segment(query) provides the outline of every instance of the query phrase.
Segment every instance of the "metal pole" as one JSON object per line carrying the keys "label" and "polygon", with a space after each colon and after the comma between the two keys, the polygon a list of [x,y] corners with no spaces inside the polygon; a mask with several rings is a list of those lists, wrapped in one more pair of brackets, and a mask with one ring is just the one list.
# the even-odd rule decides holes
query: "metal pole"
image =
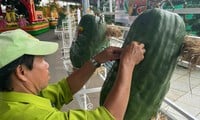
{"label": "metal pole", "polygon": [[88,9],[89,9],[90,5],[89,0],[82,0],[83,13],[84,16],[86,14]]}
{"label": "metal pole", "polygon": [[166,103],[177,111],[189,120],[197,120],[197,118],[196,118],[181,108],[174,103],[170,100],[167,98],[165,98],[164,101]]}
{"label": "metal pole", "polygon": [[100,0],[97,0],[97,9],[100,9]]}
{"label": "metal pole", "polygon": [[112,0],[109,0],[109,7],[111,14],[113,12],[112,7]]}

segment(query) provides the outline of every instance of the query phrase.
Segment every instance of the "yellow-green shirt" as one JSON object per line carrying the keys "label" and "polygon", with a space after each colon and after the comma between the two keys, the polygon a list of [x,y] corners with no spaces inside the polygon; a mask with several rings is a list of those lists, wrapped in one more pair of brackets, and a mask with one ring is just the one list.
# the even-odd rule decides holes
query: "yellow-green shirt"
{"label": "yellow-green shirt", "polygon": [[89,110],[70,110],[66,112],[63,112],[59,110],[63,105],[69,103],[73,98],[72,99],[72,94],[66,81],[66,79],[62,80],[56,84],[50,85],[42,91],[40,95],[35,95],[26,93],[14,92],[0,92],[0,120],[114,120],[114,118],[103,106],[96,108],[98,109],[87,111]]}

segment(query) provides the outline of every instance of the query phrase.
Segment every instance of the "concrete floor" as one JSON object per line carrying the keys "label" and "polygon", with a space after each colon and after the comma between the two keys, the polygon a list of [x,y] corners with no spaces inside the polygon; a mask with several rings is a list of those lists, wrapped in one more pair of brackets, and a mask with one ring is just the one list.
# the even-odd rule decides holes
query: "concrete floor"
{"label": "concrete floor", "polygon": [[[175,104],[191,115],[195,117],[196,117],[197,120],[200,120],[200,69],[197,69],[191,72],[186,68],[179,66],[177,66],[172,77],[171,82],[171,86],[166,98],[168,98]],[[56,42],[60,45],[59,49],[55,54],[47,56],[46,59],[49,62],[51,75],[50,83],[53,83],[67,76],[68,74],[63,64],[61,49],[62,45],[62,41],[58,39],[55,35],[53,29],[48,32],[37,36],[35,36],[41,40],[48,41],[52,41]],[[103,81],[101,77],[96,73],[92,76],[87,84],[87,88],[96,87],[100,87],[103,83]],[[187,120],[186,118],[181,115],[175,110],[173,109],[165,103],[164,102],[161,108],[174,117],[174,119],[181,120]],[[93,105],[93,109],[99,105],[99,92],[95,93],[88,94],[90,101]],[[79,109],[80,107],[76,99],[74,99],[69,105],[65,105],[62,110],[65,111],[69,109]]]}

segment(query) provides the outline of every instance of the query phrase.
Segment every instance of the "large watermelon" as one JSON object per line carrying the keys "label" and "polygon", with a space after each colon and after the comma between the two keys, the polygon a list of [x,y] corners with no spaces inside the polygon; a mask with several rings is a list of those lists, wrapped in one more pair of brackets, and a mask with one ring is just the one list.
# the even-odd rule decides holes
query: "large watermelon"
{"label": "large watermelon", "polygon": [[81,20],[78,27],[78,32],[76,41],[73,43],[70,49],[70,58],[73,66],[77,68],[79,68],[88,60],[95,55],[101,51],[105,48],[109,46],[109,41],[107,37],[106,36],[106,24],[101,17],[99,17],[92,15],[84,15],[81,19]]}
{"label": "large watermelon", "polygon": [[[170,12],[157,8],[155,9],[148,10],[138,16],[131,26],[128,34],[122,47],[124,47],[134,40],[144,43],[146,51],[144,60],[140,64],[136,66],[133,74],[131,90],[128,106],[125,115],[125,120],[148,120],[155,115],[158,111],[165,96],[169,89],[170,83],[170,79],[175,68],[177,61],[183,42],[185,34],[185,26],[184,22],[180,16],[174,13]],[[108,74],[105,82],[102,88],[100,99],[100,104],[103,105],[105,99],[113,85],[115,81],[119,62],[115,62]]]}

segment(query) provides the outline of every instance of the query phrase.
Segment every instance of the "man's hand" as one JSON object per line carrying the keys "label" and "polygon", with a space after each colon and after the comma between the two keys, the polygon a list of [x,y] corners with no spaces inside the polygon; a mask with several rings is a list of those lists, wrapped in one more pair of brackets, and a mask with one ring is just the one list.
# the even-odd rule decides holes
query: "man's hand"
{"label": "man's hand", "polygon": [[94,58],[97,62],[102,63],[109,61],[120,59],[120,55],[122,51],[122,48],[110,46],[110,47],[107,48],[95,56]]}
{"label": "man's hand", "polygon": [[137,41],[133,41],[133,42],[126,46],[123,51],[120,57],[120,62],[123,64],[127,64],[128,66],[133,67],[141,62],[144,58],[145,49],[144,48],[144,44],[136,42]]}

